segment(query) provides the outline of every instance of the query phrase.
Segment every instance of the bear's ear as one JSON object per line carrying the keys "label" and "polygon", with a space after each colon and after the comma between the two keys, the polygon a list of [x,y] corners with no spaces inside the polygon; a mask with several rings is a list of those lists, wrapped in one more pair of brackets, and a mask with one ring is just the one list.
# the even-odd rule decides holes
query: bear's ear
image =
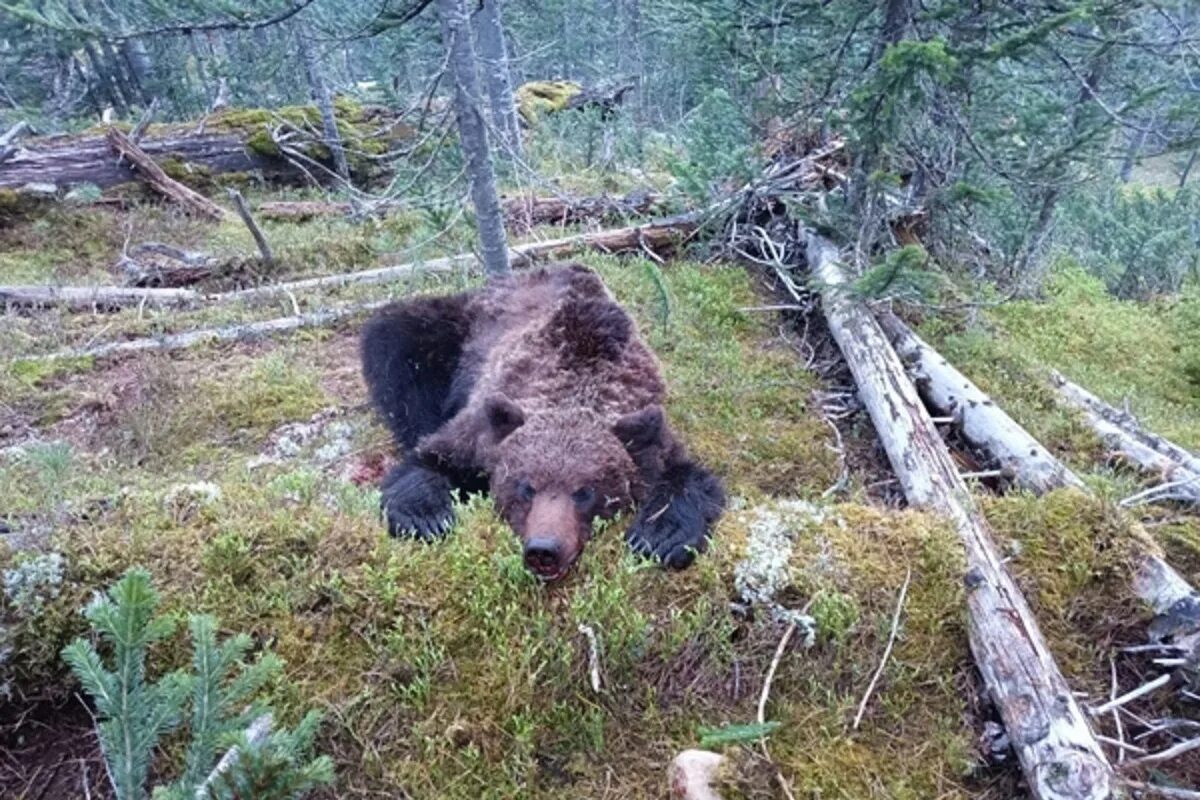
{"label": "bear's ear", "polygon": [[657,446],[662,446],[666,423],[664,411],[660,405],[655,404],[623,416],[617,420],[612,429],[614,434],[632,455]]}
{"label": "bear's ear", "polygon": [[484,411],[488,425],[493,433],[496,442],[502,441],[525,422],[525,414],[513,401],[501,394],[496,394],[485,400]]}

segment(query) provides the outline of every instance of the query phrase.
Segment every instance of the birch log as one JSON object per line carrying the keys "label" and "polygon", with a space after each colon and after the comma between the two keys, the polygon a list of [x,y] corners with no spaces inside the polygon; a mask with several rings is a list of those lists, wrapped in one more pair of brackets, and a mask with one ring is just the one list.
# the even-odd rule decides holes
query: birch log
{"label": "birch log", "polygon": [[[1081,479],[1057,459],[1017,422],[1001,409],[969,379],[914,333],[894,314],[885,311],[877,313],[878,320],[898,353],[908,366],[909,373],[929,409],[938,415],[953,416],[966,441],[986,452],[1011,471],[1017,485],[1039,494],[1056,489],[1070,487],[1091,493]],[[1161,638],[1159,632],[1195,638],[1200,630],[1200,594],[1166,562],[1154,541],[1137,520],[1129,516],[1128,522],[1144,549],[1133,579],[1133,591],[1158,615],[1150,630],[1152,640]]]}
{"label": "birch log", "polygon": [[[1160,472],[1165,479],[1187,477],[1178,473],[1185,472],[1200,476],[1200,457],[1160,436],[1142,428],[1134,417],[1106,403],[1082,387],[1071,382],[1058,372],[1053,372],[1051,381],[1066,404],[1083,412],[1089,423],[1105,444],[1148,471]],[[1196,484],[1191,495],[1200,503],[1200,484]]]}
{"label": "birch log", "polygon": [[836,247],[819,236],[809,235],[807,263],[821,285],[822,305],[832,336],[839,345],[892,466],[910,504],[937,512],[953,525],[964,545],[967,569],[965,577],[970,646],[985,685],[1002,718],[1032,795],[1040,800],[1101,800],[1110,796],[1113,772],[1085,717],[1051,655],[1030,608],[1002,564],[988,526],[894,350],[869,310],[844,293],[847,281],[839,265]]}

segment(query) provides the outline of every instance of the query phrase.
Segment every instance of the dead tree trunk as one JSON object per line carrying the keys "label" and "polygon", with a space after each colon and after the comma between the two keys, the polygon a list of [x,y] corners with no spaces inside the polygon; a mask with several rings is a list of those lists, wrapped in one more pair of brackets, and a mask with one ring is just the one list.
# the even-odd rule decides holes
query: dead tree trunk
{"label": "dead tree trunk", "polygon": [[832,334],[841,350],[909,503],[938,512],[952,524],[963,542],[966,555],[965,581],[970,645],[983,681],[1004,722],[1032,795],[1039,800],[1107,800],[1113,781],[1112,769],[1048,648],[1028,604],[1003,566],[988,526],[888,340],[867,308],[845,295],[846,279],[839,266],[836,247],[814,234],[808,242],[808,265],[822,285],[822,304]]}
{"label": "dead tree trunk", "polygon": [[899,319],[889,312],[876,314],[880,324],[900,358],[905,362],[914,383],[926,405],[939,415],[951,417],[964,438],[993,457],[1001,469],[1010,472],[1018,485],[1038,494],[1066,486],[1085,488],[1081,480],[994,403],[992,399],[924,342]]}
{"label": "dead tree trunk", "polygon": [[481,0],[478,10],[473,14],[476,42],[490,108],[492,125],[501,146],[511,155],[520,155],[522,147],[520,127],[518,123],[504,32],[500,0]]}
{"label": "dead tree trunk", "polygon": [[[927,406],[937,414],[953,417],[964,438],[972,445],[985,451],[1011,473],[1017,485],[1038,494],[1061,488],[1071,487],[1090,493],[1083,481],[1050,453],[1018,423],[1002,410],[969,379],[950,364],[889,311],[876,316],[902,360],[907,364],[910,375]],[[1133,591],[1162,619],[1173,618],[1176,628],[1189,622],[1194,632],[1200,629],[1200,596],[1188,582],[1163,559],[1161,551],[1137,521],[1131,518],[1127,521],[1144,548],[1133,581]]]}
{"label": "dead tree trunk", "polygon": [[485,270],[490,275],[504,275],[510,272],[506,236],[496,188],[495,175],[482,113],[476,59],[467,16],[461,0],[436,0],[443,41],[449,55],[449,68],[454,80],[455,94],[454,105],[461,146],[464,152],[479,235],[481,255]]}

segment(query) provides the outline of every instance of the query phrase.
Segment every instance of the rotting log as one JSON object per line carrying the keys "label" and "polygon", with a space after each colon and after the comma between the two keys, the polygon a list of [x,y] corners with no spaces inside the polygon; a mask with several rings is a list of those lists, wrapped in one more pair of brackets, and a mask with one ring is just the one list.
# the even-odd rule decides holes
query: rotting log
{"label": "rotting log", "polygon": [[204,295],[194,291],[183,289],[133,288],[103,286],[89,287],[43,286],[10,286],[0,286],[0,307],[38,308],[43,307],[63,307],[72,311],[107,311],[132,307],[175,308],[197,305],[204,300]]}
{"label": "rotting log", "polygon": [[[1144,429],[1132,415],[1113,407],[1082,387],[1072,382],[1057,372],[1052,372],[1051,382],[1068,405],[1082,412],[1090,425],[1104,443],[1145,470],[1162,473],[1164,479],[1178,477],[1178,473],[1185,472],[1200,476],[1200,457],[1161,436]],[[1200,483],[1191,494],[1200,502]]]}
{"label": "rotting log", "polygon": [[146,242],[130,248],[117,263],[117,271],[123,276],[125,285],[139,287],[177,287],[195,284],[228,270],[234,265],[229,260],[223,261],[206,253],[189,251],[159,242]]}
{"label": "rotting log", "polygon": [[[903,362],[927,407],[936,415],[953,417],[962,436],[969,444],[984,451],[1010,472],[1017,485],[1038,494],[1061,488],[1072,488],[1091,494],[1090,490],[1074,472],[1051,454],[1041,443],[997,405],[968,378],[919,337],[901,320],[889,311],[877,311],[876,317]],[[1142,553],[1132,580],[1133,591],[1154,611],[1157,619],[1151,624],[1150,638],[1157,641],[1168,635],[1192,641],[1200,637],[1200,596],[1187,580],[1166,562],[1160,549],[1138,521],[1129,515],[1126,520],[1141,544]]]}
{"label": "rotting log", "polygon": [[823,309],[832,335],[841,350],[906,498],[914,506],[930,509],[950,521],[963,543],[967,566],[965,577],[969,642],[983,682],[1004,723],[1032,795],[1039,800],[1106,800],[1114,783],[1111,768],[1087,720],[1053,658],[1029,606],[1004,567],[988,525],[953,462],[947,448],[890,343],[869,310],[846,293],[847,280],[840,267],[836,247],[826,239],[810,233],[807,248],[808,266],[820,284]]}
{"label": "rotting log", "polygon": [[[52,183],[64,188],[89,182],[103,188],[136,181],[127,163],[117,163],[103,134],[73,137],[57,137],[29,142],[27,147],[20,148],[0,165],[0,189],[19,189],[29,183]],[[201,134],[181,133],[145,136],[138,144],[151,158],[172,159],[201,168],[211,175],[230,173],[260,173],[267,179],[284,178],[297,181],[302,175],[284,159],[260,154],[247,145],[248,135],[244,132],[225,130]]]}
{"label": "rotting log", "polygon": [[225,215],[224,210],[202,195],[168,176],[161,166],[156,162],[138,145],[116,128],[110,128],[106,134],[106,138],[114,151],[127,158],[142,178],[163,196],[177,203],[192,213],[214,220],[221,220]]}
{"label": "rotting log", "polygon": [[269,201],[258,204],[257,211],[263,219],[274,221],[305,222],[319,217],[340,217],[350,215],[353,211],[353,205],[348,202],[326,201]]}

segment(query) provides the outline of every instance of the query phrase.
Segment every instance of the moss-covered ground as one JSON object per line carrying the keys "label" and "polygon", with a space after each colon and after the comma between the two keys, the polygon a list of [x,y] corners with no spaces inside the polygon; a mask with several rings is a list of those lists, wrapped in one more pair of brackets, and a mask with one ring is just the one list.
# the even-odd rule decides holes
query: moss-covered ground
{"label": "moss-covered ground", "polygon": [[[19,357],[70,346],[291,313],[291,299],[267,306],[97,315],[54,313],[0,317],[0,524],[0,567],[12,568],[53,550],[65,557],[64,574],[36,607],[0,600],[11,655],[0,668],[9,703],[0,716],[0,747],[18,752],[30,729],[63,719],[59,745],[85,766],[98,794],[102,772],[59,650],[86,627],[79,608],[132,564],[149,567],[171,613],[215,612],[225,633],[245,631],[288,663],[269,696],[287,721],[314,707],[325,713],[319,746],[336,760],[339,780],[327,797],[663,797],[666,765],[677,751],[699,744],[701,728],[753,722],[763,680],[786,624],[737,599],[738,576],[764,525],[782,532],[785,585],[776,601],[816,618],[814,640],[793,639],[771,687],[766,718],[782,724],[769,740],[769,763],[757,744],[729,745],[728,797],[779,797],[777,772],[800,798],[1009,798],[1021,795],[1014,768],[989,765],[978,741],[990,712],[981,697],[966,638],[960,549],[952,533],[928,515],[873,507],[857,475],[838,501],[821,497],[839,476],[832,431],[813,405],[820,380],[807,372],[777,314],[750,310],[769,301],[758,276],[735,265],[586,256],[633,315],[661,360],[671,389],[668,413],[692,451],[725,479],[732,499],[709,552],[689,571],[670,575],[626,555],[619,520],[602,530],[568,580],[547,589],[524,572],[515,540],[483,498],[463,499],[454,531],[437,545],[390,540],[382,532],[372,478],[392,447],[366,408],[357,369],[356,320],[283,338],[100,361],[37,362]],[[1035,377],[1052,365],[1113,401],[1128,393],[1149,424],[1193,447],[1200,444],[1200,401],[1177,376],[1173,318],[1073,291],[1067,281],[1044,302],[1006,305],[986,312],[986,325],[928,321],[923,331],[949,356],[1078,467],[1095,467],[1096,448],[1072,419],[1053,410]],[[1107,502],[1064,491],[1041,500],[1020,495],[985,500],[985,509],[1074,689],[1107,697],[1112,646],[1140,641],[1146,624],[1127,588],[1134,539]],[[75,223],[38,232],[30,221],[1,232],[0,280],[88,281],[105,274],[127,236],[228,253],[250,251],[249,235],[231,223],[206,228],[156,206],[129,210],[63,209]],[[439,221],[405,217],[360,225],[330,220],[267,226],[287,275],[330,273],[468,249],[463,226],[429,246]],[[297,297],[302,307],[461,288],[476,279],[462,275]],[[1154,512],[1153,532],[1198,580],[1197,520],[1174,509]],[[850,724],[886,645],[898,591],[912,574],[896,646],[857,731]],[[47,779],[0,768],[0,796],[37,798]],[[182,634],[155,647],[153,672],[181,665],[189,652]],[[600,693],[590,687],[588,641],[579,626],[591,626],[599,639]],[[1090,479],[1116,490],[1137,481],[1099,468]],[[157,762],[162,776],[177,770],[178,744],[169,742]]]}

